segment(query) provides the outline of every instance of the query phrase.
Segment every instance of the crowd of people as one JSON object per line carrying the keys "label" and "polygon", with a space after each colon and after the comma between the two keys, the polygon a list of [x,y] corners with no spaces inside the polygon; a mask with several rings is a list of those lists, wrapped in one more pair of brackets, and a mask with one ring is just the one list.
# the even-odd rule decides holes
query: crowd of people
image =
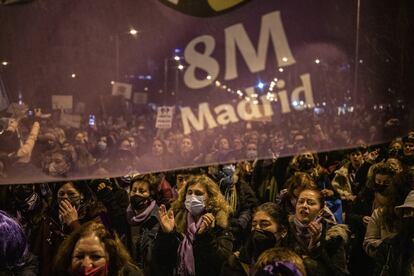
{"label": "crowd of people", "polygon": [[305,150],[292,157],[277,157],[259,160],[252,156],[244,161],[149,174],[133,173],[122,177],[45,183],[0,186],[0,275],[270,275],[414,275],[414,132],[385,144],[319,154]]}
{"label": "crowd of people", "polygon": [[365,109],[363,105],[353,107],[353,111],[338,115],[335,105],[318,107],[318,113],[314,109],[304,110],[294,116],[287,114],[270,120],[242,122],[183,135],[181,115],[177,111],[170,129],[155,129],[156,113],[152,110],[145,110],[144,114],[126,112],[118,116],[100,115],[90,122],[86,114],[75,124],[68,119],[73,117],[60,111],[47,111],[37,108],[31,109],[23,103],[13,104],[14,108],[0,117],[0,183],[26,183],[35,179],[40,182],[56,178],[89,178],[103,176],[120,176],[133,172],[153,172],[166,171],[178,168],[194,167],[217,163],[235,162],[247,159],[251,160],[293,155],[306,149],[311,149],[318,152],[347,148],[364,143],[372,144],[390,140],[391,135],[397,135],[407,126],[407,119],[402,114],[401,106],[388,106],[375,110]]}

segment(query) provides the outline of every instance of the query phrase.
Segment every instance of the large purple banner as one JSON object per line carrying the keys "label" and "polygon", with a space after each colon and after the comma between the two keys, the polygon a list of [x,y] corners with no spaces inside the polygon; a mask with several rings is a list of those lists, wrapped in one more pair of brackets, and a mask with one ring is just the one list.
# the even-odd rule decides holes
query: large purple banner
{"label": "large purple banner", "polygon": [[0,93],[0,183],[26,183],[55,180],[121,176],[133,172],[145,173],[243,160],[293,155],[306,150],[325,151],[386,142],[398,135],[405,135],[412,125],[410,91],[413,87],[412,70],[408,65],[413,62],[409,47],[411,28],[408,20],[409,0],[393,3],[371,0],[332,1],[324,0],[294,0],[290,1],[248,0],[221,1],[217,0],[192,0],[56,1],[49,0],[15,1],[0,1]]}

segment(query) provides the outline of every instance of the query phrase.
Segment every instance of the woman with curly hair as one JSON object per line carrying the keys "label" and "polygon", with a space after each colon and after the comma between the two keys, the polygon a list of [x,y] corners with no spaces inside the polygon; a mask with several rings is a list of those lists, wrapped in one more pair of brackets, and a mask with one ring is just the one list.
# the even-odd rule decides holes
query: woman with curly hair
{"label": "woman with curly hair", "polygon": [[54,275],[59,275],[63,276],[70,275],[99,275],[103,276],[112,275],[116,276],[125,275],[143,275],[139,268],[133,264],[128,252],[116,235],[114,237],[101,223],[89,222],[83,225],[76,231],[71,234],[62,244],[59,249],[54,262]]}
{"label": "woman with curly hair", "polygon": [[228,228],[229,207],[219,189],[218,185],[208,177],[204,175],[198,175],[190,178],[179,192],[178,198],[172,205],[171,209],[167,211],[164,205],[160,205],[159,216],[161,230],[156,238],[152,257],[152,275],[218,275],[220,271],[222,264],[232,252],[232,246],[233,240],[232,235]]}

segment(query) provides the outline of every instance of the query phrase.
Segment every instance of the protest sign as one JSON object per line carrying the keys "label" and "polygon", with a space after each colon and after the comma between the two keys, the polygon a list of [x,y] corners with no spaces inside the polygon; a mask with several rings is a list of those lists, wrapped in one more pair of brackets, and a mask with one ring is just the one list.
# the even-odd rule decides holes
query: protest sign
{"label": "protest sign", "polygon": [[[22,90],[26,104],[52,109],[72,107],[72,96],[85,105],[85,114],[96,114],[97,122],[93,130],[88,129],[93,137],[110,136],[112,166],[105,168],[109,176],[121,175],[132,169],[142,172],[158,171],[247,159],[247,144],[257,148],[257,158],[294,155],[306,150],[321,152],[389,141],[396,136],[405,134],[413,125],[411,93],[413,86],[409,40],[411,33],[407,24],[406,3],[378,3],[384,1],[366,0],[363,9],[354,1],[328,1],[299,0],[287,1],[241,0],[223,1],[209,0],[109,1],[80,1],[65,5],[46,0],[32,2],[30,6],[12,7],[1,10],[0,40],[9,42],[2,49],[13,62],[13,71],[8,72],[6,86],[17,95]],[[143,156],[151,156],[156,133],[167,143],[169,163],[137,162]],[[242,145],[237,154],[212,154],[220,138],[229,144],[238,139]],[[75,169],[71,174],[77,177],[92,177],[91,171]],[[77,127],[80,119],[63,115],[63,121]],[[74,91],[71,96],[52,95],[53,91]],[[20,29],[19,35],[10,39],[8,29]],[[31,178],[39,180],[45,175],[40,168]],[[109,123],[110,116],[123,118],[122,122]],[[273,140],[279,141],[277,148],[270,148]],[[108,165],[97,163],[91,170]],[[96,145],[92,145],[91,154],[96,154]],[[32,28],[23,28],[29,21]],[[14,176],[10,175],[7,181],[12,182]],[[70,135],[68,142],[76,143]],[[46,11],[47,16],[37,16]]]}

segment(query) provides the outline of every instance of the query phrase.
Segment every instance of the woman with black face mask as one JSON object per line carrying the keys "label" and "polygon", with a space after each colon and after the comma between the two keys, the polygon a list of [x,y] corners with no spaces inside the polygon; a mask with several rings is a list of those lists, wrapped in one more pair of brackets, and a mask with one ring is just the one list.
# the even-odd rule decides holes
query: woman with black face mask
{"label": "woman with black face mask", "polygon": [[148,272],[153,244],[159,229],[158,212],[159,208],[155,200],[157,189],[159,182],[158,178],[151,174],[143,175],[134,176],[131,182],[129,194],[130,202],[129,206],[127,208],[127,220],[131,228],[131,236],[130,238],[133,258],[141,268]]}
{"label": "woman with black face mask", "polygon": [[223,266],[220,275],[251,275],[254,271],[254,265],[261,253],[268,249],[278,246],[282,246],[286,243],[288,235],[288,223],[287,214],[275,203],[268,202],[257,207],[253,217],[251,231],[249,237],[239,251],[230,256]]}
{"label": "woman with black face mask", "polygon": [[375,257],[378,248],[382,241],[394,235],[398,232],[399,220],[395,212],[394,207],[402,204],[411,189],[410,185],[412,176],[406,172],[403,172],[394,176],[389,183],[386,189],[382,188],[385,185],[377,185],[380,184],[377,180],[382,180],[377,178],[374,188],[376,198],[375,200],[380,203],[378,207],[372,213],[368,220],[363,245],[365,252],[371,257]]}
{"label": "woman with black face mask", "polygon": [[40,275],[51,275],[51,264],[59,246],[69,234],[79,228],[86,222],[93,220],[108,225],[108,220],[105,208],[95,200],[95,199],[86,183],[81,181],[76,182],[72,181],[57,183],[54,192],[52,204],[47,212],[42,217],[40,225],[39,234],[34,242],[33,253],[40,257]]}
{"label": "woman with black face mask", "polygon": [[[11,185],[10,188],[9,200],[8,212],[15,217],[22,226],[27,236],[29,245],[32,246],[38,235],[41,222],[44,215],[48,208],[47,195],[46,193],[41,192],[41,185],[34,186],[36,185],[24,184],[26,185]],[[45,183],[42,188],[47,188]]]}

